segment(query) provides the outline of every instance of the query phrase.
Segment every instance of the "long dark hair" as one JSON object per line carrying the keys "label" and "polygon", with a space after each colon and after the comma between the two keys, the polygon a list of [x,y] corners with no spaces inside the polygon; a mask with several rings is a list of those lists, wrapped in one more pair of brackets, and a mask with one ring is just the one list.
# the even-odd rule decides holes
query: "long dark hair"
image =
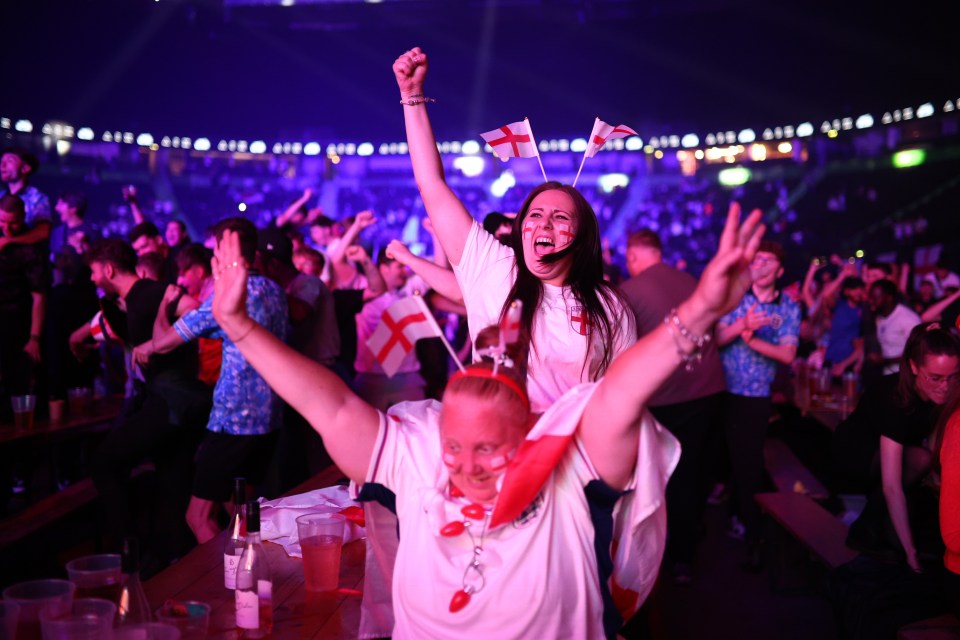
{"label": "long dark hair", "polygon": [[603,261],[599,225],[593,209],[580,192],[571,186],[552,181],[538,186],[527,197],[513,223],[512,245],[515,255],[517,277],[504,303],[500,316],[502,322],[512,301],[519,300],[523,303],[521,322],[521,343],[530,345],[536,350],[532,337],[533,320],[543,298],[543,282],[526,267],[522,241],[522,225],[533,200],[541,193],[551,190],[563,191],[572,199],[579,229],[572,242],[561,250],[540,258],[544,263],[555,263],[572,256],[571,266],[564,284],[570,288],[576,300],[582,305],[588,316],[591,328],[588,338],[588,355],[595,339],[603,346],[603,357],[596,372],[590,371],[591,377],[598,377],[604,373],[614,357],[613,346],[623,329],[623,324],[611,320],[607,310],[627,309],[627,305],[621,293],[603,279]]}

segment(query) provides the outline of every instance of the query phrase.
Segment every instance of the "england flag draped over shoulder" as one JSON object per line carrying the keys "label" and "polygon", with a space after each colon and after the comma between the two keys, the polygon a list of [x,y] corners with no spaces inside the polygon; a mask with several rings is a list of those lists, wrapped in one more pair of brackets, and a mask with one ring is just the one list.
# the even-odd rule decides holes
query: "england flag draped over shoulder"
{"label": "england flag draped over shoulder", "polygon": [[367,341],[367,345],[383,368],[388,377],[392,377],[398,370],[406,356],[412,351],[417,340],[424,338],[441,336],[438,326],[420,296],[410,296],[398,300],[385,310],[381,317],[381,322]]}
{"label": "england flag draped over shoulder", "polygon": [[525,120],[508,124],[494,130],[479,135],[490,145],[496,155],[501,158],[518,157],[528,158],[540,156],[528,120]]}
{"label": "england flag draped over shoulder", "polygon": [[589,139],[587,148],[585,153],[586,157],[594,157],[608,140],[628,137],[638,134],[635,130],[623,124],[614,126],[608,124],[596,117],[594,126]]}

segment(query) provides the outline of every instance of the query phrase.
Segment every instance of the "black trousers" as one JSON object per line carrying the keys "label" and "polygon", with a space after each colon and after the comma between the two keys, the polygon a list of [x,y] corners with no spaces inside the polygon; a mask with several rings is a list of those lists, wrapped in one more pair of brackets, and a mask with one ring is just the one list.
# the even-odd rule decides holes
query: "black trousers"
{"label": "black trousers", "polygon": [[668,538],[666,553],[670,561],[689,563],[693,561],[708,488],[707,473],[710,437],[720,426],[720,418],[724,393],[723,392],[680,403],[651,407],[650,411],[680,442],[682,449],[680,460],[670,479],[666,490]]}
{"label": "black trousers", "polygon": [[725,433],[731,465],[731,474],[733,486],[733,497],[732,506],[746,528],[746,540],[749,545],[759,542],[760,511],[754,500],[754,495],[762,491],[764,468],[763,449],[773,402],[770,397],[750,397],[727,393],[724,402]]}
{"label": "black trousers", "polygon": [[161,395],[143,385],[138,385],[137,393],[129,402],[114,428],[94,451],[91,458],[90,473],[100,497],[103,544],[105,550],[113,552],[119,549],[124,536],[138,534],[131,503],[130,476],[133,469],[146,460],[152,460],[156,468],[157,489],[152,503],[144,504],[138,515],[147,514],[151,521],[150,536],[143,546],[163,561],[176,558],[190,541],[190,533],[185,522],[185,514],[192,487],[192,460],[198,443],[204,432],[205,419],[201,421],[196,413],[191,419],[182,419],[183,404],[172,414],[171,404]]}

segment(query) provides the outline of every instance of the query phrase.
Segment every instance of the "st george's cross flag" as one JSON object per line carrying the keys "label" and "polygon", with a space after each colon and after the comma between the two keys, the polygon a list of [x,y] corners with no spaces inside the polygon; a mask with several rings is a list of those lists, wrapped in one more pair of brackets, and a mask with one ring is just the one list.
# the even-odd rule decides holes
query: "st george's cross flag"
{"label": "st george's cross flag", "polygon": [[388,377],[392,377],[399,369],[406,356],[412,351],[417,340],[424,338],[443,336],[438,326],[420,296],[408,296],[393,303],[382,314],[380,323],[367,341],[368,346]]}
{"label": "st george's cross flag", "polygon": [[596,118],[593,128],[589,138],[587,148],[585,152],[585,157],[594,157],[607,141],[614,139],[629,137],[638,134],[635,130],[623,124],[614,126],[608,124],[598,118]]}
{"label": "st george's cross flag", "polygon": [[539,153],[529,125],[529,121],[525,120],[508,124],[491,131],[480,134],[483,139],[488,143],[499,158],[520,157],[525,158],[538,157]]}

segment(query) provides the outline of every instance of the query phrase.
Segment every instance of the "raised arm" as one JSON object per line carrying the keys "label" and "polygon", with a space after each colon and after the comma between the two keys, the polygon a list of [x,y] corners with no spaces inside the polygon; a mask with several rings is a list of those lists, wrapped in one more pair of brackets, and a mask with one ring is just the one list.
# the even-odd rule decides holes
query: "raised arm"
{"label": "raised arm", "polygon": [[350,391],[340,378],[325,367],[296,352],[250,318],[245,308],[247,267],[240,253],[238,237],[235,232],[226,231],[219,245],[219,258],[213,258],[212,269],[216,276],[213,306],[214,317],[227,336],[236,344],[244,357],[268,383],[272,389],[306,419],[321,436],[332,459],[348,477],[360,484],[364,481],[379,429],[379,413]]}
{"label": "raised arm", "polygon": [[408,267],[416,274],[420,276],[433,290],[459,305],[463,305],[463,296],[455,275],[451,269],[440,267],[435,263],[415,255],[402,243],[394,238],[387,246],[386,251],[388,256]]}
{"label": "raised arm", "polygon": [[359,245],[352,245],[346,249],[346,257],[360,266],[361,271],[367,280],[367,286],[363,293],[363,301],[368,302],[385,293],[387,288],[384,280],[378,268],[374,264],[364,248]]}
{"label": "raised arm", "polygon": [[306,203],[313,195],[312,189],[306,188],[300,198],[295,201],[283,212],[276,218],[276,224],[277,228],[282,228],[287,225],[296,214]]}
{"label": "raised arm", "polygon": [[926,322],[939,321],[944,311],[960,297],[960,288],[952,294],[943,298],[929,307],[921,316],[921,321]]}
{"label": "raised arm", "polygon": [[424,93],[424,82],[428,67],[427,56],[418,48],[413,48],[397,58],[393,66],[403,106],[408,147],[414,174],[424,205],[446,254],[454,265],[459,265],[463,250],[473,219],[462,203],[446,183],[441,160],[427,110]]}
{"label": "raised arm", "polygon": [[376,223],[376,218],[371,211],[362,211],[356,215],[354,221],[336,244],[335,248],[328,253],[335,276],[335,283],[349,282],[356,275],[356,269],[347,259],[347,249],[353,245],[361,232],[366,228]]}
{"label": "raised arm", "polygon": [[124,199],[130,208],[131,214],[134,220],[134,224],[137,225],[144,223],[147,219],[139,205],[137,198],[137,191],[134,185],[123,186],[121,191]]}
{"label": "raised arm", "polygon": [[749,264],[757,250],[764,231],[760,211],[754,211],[741,226],[739,218],[739,207],[731,207],[717,253],[707,266],[694,293],[676,311],[682,330],[674,324],[662,324],[615,359],[587,405],[580,427],[580,434],[589,456],[602,479],[613,488],[623,489],[630,480],[635,466],[639,427],[647,400],[696,346],[686,335],[703,336],[710,334],[716,321],[740,301],[751,282]]}

